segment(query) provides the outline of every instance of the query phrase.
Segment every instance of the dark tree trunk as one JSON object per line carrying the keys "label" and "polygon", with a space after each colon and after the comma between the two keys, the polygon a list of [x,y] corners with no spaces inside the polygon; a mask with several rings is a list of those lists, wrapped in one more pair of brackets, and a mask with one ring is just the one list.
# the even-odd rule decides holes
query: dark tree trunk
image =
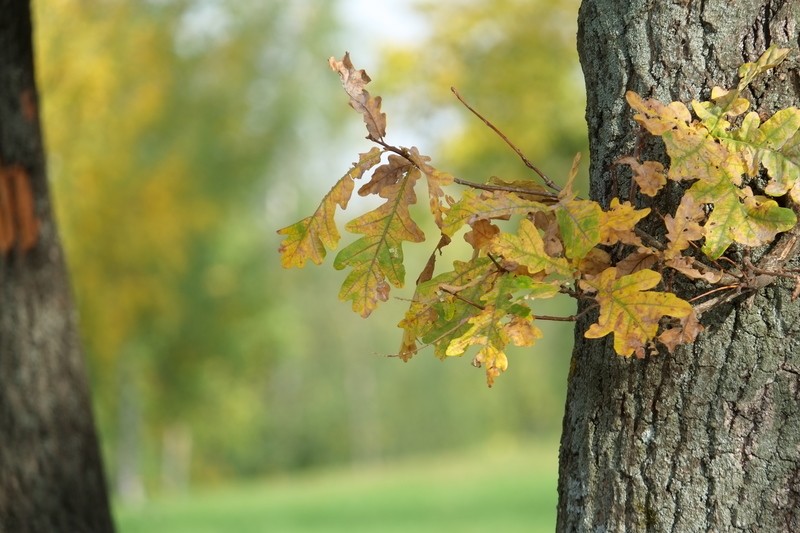
{"label": "dark tree trunk", "polygon": [[[27,1],[0,0],[0,170],[21,169],[28,175],[35,199],[35,213],[40,222],[38,240],[32,250],[26,251],[18,239],[14,248],[0,255],[0,532],[104,532],[113,530],[79,343],[76,335],[74,311],[62,254],[49,201],[34,79],[30,9]],[[8,204],[0,204],[0,216],[9,216]]]}
{"label": "dark tree trunk", "polygon": [[[707,329],[693,346],[642,360],[614,356],[610,338],[589,341],[582,336],[589,322],[578,324],[569,385],[560,456],[558,531],[800,531],[800,301],[790,301],[791,285],[778,284],[761,291],[750,306],[738,303],[704,316]],[[789,60],[752,86],[749,96],[758,112],[765,113],[800,103],[799,45],[800,2],[795,0],[584,0],[580,11],[578,45],[587,87],[591,159],[591,194],[605,204],[616,190],[627,196],[627,186],[613,162],[620,156],[632,154],[639,134],[623,96],[626,89],[665,101],[708,98],[711,86],[734,87],[739,64],[754,60],[771,44],[792,48]],[[657,155],[659,143],[652,142],[647,150]],[[661,212],[674,212],[674,206],[660,205]]]}

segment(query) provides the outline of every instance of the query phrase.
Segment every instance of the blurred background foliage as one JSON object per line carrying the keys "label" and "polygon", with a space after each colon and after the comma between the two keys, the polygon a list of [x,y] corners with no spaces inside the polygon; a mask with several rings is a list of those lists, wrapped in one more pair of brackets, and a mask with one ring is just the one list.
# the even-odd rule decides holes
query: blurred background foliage
{"label": "blurred background foliage", "polygon": [[[43,0],[35,3],[39,81],[53,192],[73,280],[107,468],[115,494],[124,501],[139,501],[149,494],[231,479],[261,477],[332,465],[386,462],[410,455],[457,450],[531,438],[557,439],[573,332],[570,325],[548,324],[545,337],[534,349],[511,353],[509,370],[491,390],[466,358],[441,363],[424,351],[407,365],[385,355],[396,353],[401,338],[396,326],[407,302],[391,301],[365,322],[335,298],[343,275],[329,266],[284,272],[278,264],[276,230],[310,213],[324,192],[368,146],[359,118],[347,106],[336,75],[328,70],[326,58],[349,49],[356,64],[373,77],[372,93],[383,95],[391,142],[417,145],[442,169],[470,179],[531,177],[511,150],[455,101],[448,89],[452,85],[505,132],[535,162],[556,180],[563,180],[575,151],[585,150],[582,82],[574,48],[577,0],[560,2],[503,0],[410,3],[343,0],[338,2],[241,0]],[[408,250],[421,267],[437,239]],[[413,35],[391,39],[393,26],[414,25]],[[381,21],[368,16],[383,9]],[[407,284],[417,277],[412,265]]]}

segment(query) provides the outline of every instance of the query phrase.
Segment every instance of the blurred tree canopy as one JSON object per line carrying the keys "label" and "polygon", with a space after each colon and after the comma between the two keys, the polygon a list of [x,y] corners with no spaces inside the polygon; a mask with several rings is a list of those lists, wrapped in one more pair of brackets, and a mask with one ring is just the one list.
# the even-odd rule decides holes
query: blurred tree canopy
{"label": "blurred tree canopy", "polygon": [[[180,486],[191,475],[200,480],[256,475],[347,461],[374,460],[429,450],[469,446],[492,438],[558,432],[572,330],[554,324],[537,351],[512,354],[512,371],[495,390],[484,389],[484,376],[465,361],[439,362],[425,352],[406,365],[383,356],[398,351],[403,302],[391,303],[367,323],[348,312],[348,305],[335,300],[340,277],[315,269],[287,273],[279,268],[275,230],[300,217],[367,143],[347,144],[346,138],[358,139],[360,128],[325,61],[349,46],[342,19],[348,2],[229,0],[52,0],[36,3],[37,55],[53,190],[78,304],[107,462],[118,491],[136,494],[142,484]],[[571,157],[584,146],[583,103],[574,40],[577,0],[560,3],[505,1],[428,3],[420,11],[433,29],[418,47],[390,50],[373,76],[388,106],[408,107],[390,114],[390,135],[395,124],[422,137],[432,125],[447,142],[430,153],[441,167],[477,180],[491,173],[514,179],[526,172],[512,152],[456,103],[448,89],[453,84],[556,180],[566,174]],[[416,250],[422,260],[431,250]]]}
{"label": "blurred tree canopy", "polygon": [[252,367],[267,367],[253,357],[266,351],[270,333],[265,314],[271,300],[267,270],[272,259],[264,244],[266,224],[262,212],[269,179],[304,133],[296,127],[303,115],[313,114],[322,122],[328,113],[310,103],[303,88],[325,73],[323,68],[331,17],[329,7],[306,2],[114,1],[85,2],[64,0],[38,3],[36,15],[39,68],[55,197],[81,314],[82,330],[93,373],[99,416],[107,443],[160,439],[160,429],[173,423],[214,420],[217,431],[229,424],[253,424],[254,419],[241,420],[220,406],[237,405],[237,388],[252,389],[252,383],[240,382],[268,372],[252,372]]}
{"label": "blurred tree canopy", "polygon": [[409,97],[407,113],[434,126],[433,131],[445,133],[447,139],[435,159],[458,175],[471,179],[486,179],[492,174],[515,180],[529,174],[511,150],[488,128],[455,99],[449,89],[452,85],[475,107],[498,127],[538,166],[556,180],[564,181],[575,152],[589,150],[584,117],[585,101],[583,83],[575,45],[579,0],[557,2],[514,0],[457,0],[449,2],[417,1],[416,5],[429,29],[429,37],[413,47],[388,48],[386,75],[379,77],[387,101],[399,96]]}

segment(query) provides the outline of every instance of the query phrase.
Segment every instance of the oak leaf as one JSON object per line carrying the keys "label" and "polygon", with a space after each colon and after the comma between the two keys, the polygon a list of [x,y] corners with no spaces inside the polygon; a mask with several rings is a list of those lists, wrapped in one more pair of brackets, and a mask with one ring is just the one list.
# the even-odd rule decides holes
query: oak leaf
{"label": "oak leaf", "polygon": [[664,253],[666,259],[671,259],[680,255],[683,250],[687,249],[692,241],[700,240],[704,235],[704,230],[699,223],[706,217],[701,205],[692,194],[684,194],[674,216],[667,214],[664,218],[669,243]]}
{"label": "oak leaf", "polygon": [[500,232],[500,228],[486,219],[480,219],[470,224],[471,230],[464,235],[464,240],[472,246],[475,251],[485,250]]}
{"label": "oak leaf", "polygon": [[513,295],[522,286],[538,287],[539,284],[530,282],[530,278],[505,275],[498,279],[491,290],[481,297],[482,309],[468,320],[469,328],[461,335],[451,340],[445,352],[446,356],[461,356],[469,346],[477,346],[479,350],[473,361],[474,366],[485,366],[488,386],[492,386],[496,377],[507,369],[508,363],[505,351],[508,344],[512,343],[518,346],[532,346],[542,335],[541,330],[535,326],[529,308],[518,304]]}
{"label": "oak leaf", "polygon": [[725,148],[710,137],[707,129],[702,124],[691,124],[691,114],[684,104],[676,102],[666,105],[654,99],[642,99],[636,92],[629,91],[625,94],[627,101],[636,112],[634,119],[641,124],[652,134],[662,137],[670,159],[669,178],[676,181],[683,180],[703,179],[703,176],[714,174],[714,169],[724,164],[727,156]]}
{"label": "oak leaf", "polygon": [[694,260],[690,257],[679,255],[666,260],[665,265],[680,272],[684,275],[691,279],[703,280],[711,284],[718,283],[722,278],[722,272]]}
{"label": "oak leaf", "polygon": [[420,170],[425,175],[427,184],[429,199],[429,206],[435,222],[437,226],[441,229],[443,225],[443,215],[447,209],[442,201],[446,195],[442,187],[452,184],[454,182],[454,178],[451,174],[437,170],[429,164],[430,158],[419,153],[417,147],[413,147],[408,150],[409,158]]}
{"label": "oak leaf", "polygon": [[619,242],[632,245],[641,245],[641,239],[635,234],[634,229],[635,225],[642,219],[650,213],[650,208],[638,209],[634,208],[630,202],[621,202],[616,197],[612,199],[608,210],[602,212],[600,218],[600,243],[608,245],[613,245]]}
{"label": "oak leaf", "polygon": [[739,67],[738,72],[740,79],[738,86],[738,91],[742,90],[753,81],[756,77],[781,63],[787,56],[789,52],[789,48],[780,48],[773,44],[760,56],[756,62],[743,64]]}
{"label": "oak leaf", "polygon": [[640,247],[637,251],[629,254],[615,264],[618,276],[628,275],[641,270],[648,269],[658,262],[659,256],[652,250],[648,248]]}
{"label": "oak leaf", "polygon": [[347,51],[341,60],[337,60],[333,57],[329,58],[329,64],[332,70],[339,74],[343,88],[350,98],[350,106],[362,115],[368,131],[369,137],[375,140],[383,139],[386,134],[386,115],[380,111],[381,97],[372,97],[364,87],[372,80],[363,69],[355,70]]}
{"label": "oak leaf", "polygon": [[522,219],[516,235],[504,233],[498,235],[491,247],[492,251],[497,254],[503,256],[504,259],[526,267],[531,274],[543,271],[547,274],[555,274],[569,278],[573,278],[573,271],[569,264],[564,258],[552,257],[545,252],[543,240],[538,230],[530,220]]}
{"label": "oak leaf", "polygon": [[482,284],[489,283],[499,275],[491,260],[486,257],[480,257],[468,262],[455,261],[452,271],[442,273],[417,286],[409,308],[398,326],[404,330],[400,357],[406,361],[419,350],[418,342],[433,345],[435,355],[440,358],[446,357],[445,351],[450,341],[464,333],[468,327],[467,320],[480,311],[479,301],[485,290]]}
{"label": "oak leaf", "polygon": [[403,241],[420,242],[424,241],[424,234],[410,216],[409,206],[416,202],[414,185],[421,175],[414,165],[407,165],[405,173],[395,182],[383,184],[377,191],[387,202],[351,221],[345,226],[348,231],[365,235],[340,251],[334,261],[334,266],[338,271],[348,266],[353,269],[346,278],[339,293],[339,299],[352,301],[352,309],[366,318],[376,308],[378,301],[386,301],[390,290],[389,283],[399,288],[403,286],[405,275],[402,245]]}
{"label": "oak leaf", "polygon": [[413,164],[405,158],[397,155],[391,154],[388,158],[387,163],[375,168],[369,181],[359,188],[358,193],[361,197],[375,194],[385,198],[384,191],[388,191],[392,195],[391,187],[396,185],[405,178],[409,171],[413,168]]}
{"label": "oak leaf", "polygon": [[281,229],[277,233],[286,237],[280,246],[281,262],[284,268],[298,267],[302,268],[308,260],[320,265],[326,255],[326,249],[334,249],[338,244],[340,237],[334,218],[337,204],[342,210],[346,208],[351,196],[355,179],[359,179],[368,170],[380,162],[382,151],[375,146],[368,152],[360,154],[359,160],[329,191],[313,214],[294,224]]}
{"label": "oak leaf", "polygon": [[671,354],[675,349],[679,344],[690,344],[694,342],[699,334],[705,329],[699,321],[696,313],[693,309],[692,312],[680,319],[679,326],[666,329],[659,335],[658,339],[667,349]]}
{"label": "oak leaf", "polygon": [[445,214],[442,228],[442,232],[447,235],[452,236],[462,227],[466,224],[472,224],[478,220],[507,219],[512,215],[525,215],[529,213],[547,209],[543,203],[508,192],[502,191],[478,191],[471,189],[464,192],[460,200],[452,205]]}
{"label": "oak leaf", "polygon": [[740,90],[726,90],[719,87],[714,87],[711,92],[711,101],[703,102],[692,101],[692,107],[695,113],[712,136],[717,137],[724,136],[732,124],[726,118],[738,116],[745,112],[750,107],[750,102],[744,98],[740,98]]}
{"label": "oak leaf", "polygon": [[556,215],[566,256],[571,259],[578,260],[586,256],[592,248],[599,244],[601,239],[600,220],[602,216],[602,210],[596,202],[586,200],[562,199],[555,208]]}
{"label": "oak leaf", "polygon": [[611,264],[611,257],[609,253],[599,248],[592,248],[586,256],[580,259],[577,263],[577,267],[581,274],[586,278],[595,277],[608,268]]}
{"label": "oak leaf", "polygon": [[634,180],[643,194],[652,197],[656,195],[667,182],[664,166],[660,162],[654,161],[645,161],[641,163],[636,159],[632,157],[623,157],[616,162],[629,165],[632,171]]}
{"label": "oak leaf", "polygon": [[752,177],[757,177],[760,165],[765,168],[770,179],[764,191],[769,195],[778,197],[789,191],[796,202],[800,201],[800,111],[796,108],[788,108],[779,111],[762,124],[757,113],[751,112],[745,116],[740,127],[729,132],[720,138],[720,143],[725,146],[732,156],[743,168],[743,172]]}
{"label": "oak leaf", "polygon": [[595,297],[600,306],[598,322],[590,326],[585,333],[585,338],[599,338],[614,332],[614,349],[619,355],[630,356],[635,353],[641,358],[644,354],[644,347],[655,338],[660,320],[663,316],[681,318],[687,316],[693,310],[690,304],[671,293],[648,291],[658,285],[662,276],[653,270],[642,270],[635,273],[617,278],[617,269],[611,266],[594,279],[581,281],[580,285],[585,290],[596,293]]}
{"label": "oak leaf", "polygon": [[795,225],[797,221],[796,216],[791,209],[780,207],[775,201],[762,196],[755,196],[748,187],[741,189],[735,186],[732,181],[723,177],[716,183],[697,182],[686,192],[698,202],[713,203],[714,207],[704,226],[705,240],[703,251],[711,260],[721,256],[732,242],[736,242],[749,246],[758,246],[769,242],[780,232],[786,231]]}

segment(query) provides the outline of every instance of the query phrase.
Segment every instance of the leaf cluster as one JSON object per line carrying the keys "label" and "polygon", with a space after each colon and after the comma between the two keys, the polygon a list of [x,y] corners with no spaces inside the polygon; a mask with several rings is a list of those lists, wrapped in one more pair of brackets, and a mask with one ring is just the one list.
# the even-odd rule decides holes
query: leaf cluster
{"label": "leaf cluster", "polygon": [[[312,216],[278,231],[286,237],[280,248],[283,267],[303,266],[307,259],[319,264],[340,239],[333,216],[336,206],[345,209],[356,181],[371,171],[371,179],[358,190],[360,195],[378,195],[384,203],[346,224],[348,232],[364,235],[337,253],[334,268],[350,269],[339,296],[365,317],[389,297],[390,287],[404,286],[403,242],[421,242],[426,238],[408,209],[416,202],[415,183],[426,181],[430,212],[441,236],[418,280],[409,308],[398,326],[404,331],[399,355],[404,361],[430,345],[437,357],[459,356],[474,348],[473,364],[485,368],[489,386],[508,367],[507,346],[532,346],[542,335],[537,320],[577,320],[578,316],[553,317],[536,314],[537,303],[563,293],[588,302],[580,313],[596,312],[596,321],[584,332],[587,339],[612,335],[617,355],[642,357],[662,347],[670,353],[679,345],[693,342],[703,328],[698,318],[709,308],[787,276],[800,279],[800,274],[783,267],[799,246],[796,206],[800,201],[800,110],[788,107],[763,121],[742,93],[753,79],[779,64],[789,51],[772,47],[753,63],[744,64],[739,71],[740,82],[735,89],[713,88],[709,101],[666,104],[629,92],[625,95],[637,121],[647,132],[662,139],[670,162],[667,169],[661,162],[624,157],[616,163],[629,166],[639,193],[637,204],[614,197],[606,208],[573,192],[579,153],[562,189],[542,173],[492,124],[456,95],[463,103],[508,143],[543,183],[530,180],[507,182],[493,177],[485,183],[470,183],[438,170],[416,148],[394,147],[385,141],[386,116],[380,110],[380,98],[371,97],[364,87],[370,80],[363,70],[355,70],[347,53],[341,61],[331,58],[330,65],[340,76],[351,106],[364,116],[369,139],[378,145],[363,155],[333,187]],[[471,255],[436,274],[436,258],[461,230]],[[683,193],[674,213],[656,214],[643,204],[678,182]],[[677,275],[695,281],[708,292],[687,302],[669,289]],[[749,249],[772,245],[755,265],[750,261]],[[644,231],[639,223],[647,217],[649,229],[661,225],[662,240]],[[445,187],[456,184],[466,187],[457,199],[445,193]],[[723,255],[734,245],[745,259],[739,263]]]}

